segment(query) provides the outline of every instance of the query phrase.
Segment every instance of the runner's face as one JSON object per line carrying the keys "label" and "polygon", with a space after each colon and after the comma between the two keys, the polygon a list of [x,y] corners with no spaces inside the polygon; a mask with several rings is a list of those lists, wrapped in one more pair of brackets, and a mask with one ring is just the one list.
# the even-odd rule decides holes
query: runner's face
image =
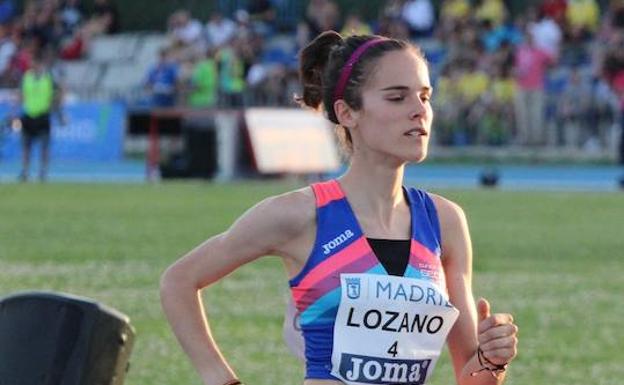
{"label": "runner's face", "polygon": [[428,69],[424,61],[411,50],[389,51],[375,63],[371,78],[362,88],[363,107],[356,112],[357,124],[353,131],[354,141],[354,151],[371,151],[379,153],[385,158],[403,163],[408,162],[420,162],[426,157],[433,116],[430,100],[432,90]]}

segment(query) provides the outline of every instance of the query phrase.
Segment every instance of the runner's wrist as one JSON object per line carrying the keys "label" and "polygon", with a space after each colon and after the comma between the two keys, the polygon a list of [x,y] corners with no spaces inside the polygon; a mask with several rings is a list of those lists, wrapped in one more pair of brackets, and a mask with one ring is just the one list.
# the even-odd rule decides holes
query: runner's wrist
{"label": "runner's wrist", "polygon": [[479,369],[470,372],[470,376],[473,377],[483,372],[488,372],[493,378],[500,379],[504,374],[509,364],[509,362],[502,364],[497,364],[488,359],[485,355],[483,351],[479,345],[477,348],[476,357],[479,367]]}

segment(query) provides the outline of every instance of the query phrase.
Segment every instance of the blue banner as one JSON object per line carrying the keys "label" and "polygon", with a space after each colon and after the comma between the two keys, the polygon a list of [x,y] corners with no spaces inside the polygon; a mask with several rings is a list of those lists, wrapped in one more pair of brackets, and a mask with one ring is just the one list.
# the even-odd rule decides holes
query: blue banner
{"label": "blue banner", "polygon": [[[77,103],[63,107],[66,120],[65,125],[60,125],[58,117],[53,114],[51,136],[51,161],[57,160],[88,161],[114,161],[121,160],[123,153],[123,138],[126,119],[126,107],[120,103]],[[20,159],[21,154],[20,133],[10,129],[9,120],[12,109],[9,104],[0,104],[0,121],[2,125],[0,133],[0,161],[15,161]],[[34,155],[38,156],[39,146],[35,144]]]}

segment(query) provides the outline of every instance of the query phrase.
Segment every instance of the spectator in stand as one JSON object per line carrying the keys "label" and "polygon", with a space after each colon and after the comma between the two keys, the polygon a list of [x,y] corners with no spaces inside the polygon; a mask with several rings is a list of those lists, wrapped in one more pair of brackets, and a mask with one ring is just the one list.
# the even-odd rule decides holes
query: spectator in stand
{"label": "spectator in stand", "polygon": [[404,0],[387,0],[384,5],[382,12],[382,15],[391,19],[397,19],[401,18],[402,8],[403,8]]}
{"label": "spectator in stand", "polygon": [[413,38],[417,38],[430,37],[434,31],[435,23],[435,10],[430,0],[409,0],[402,6],[401,16],[408,26],[410,31],[410,36]]}
{"label": "spectator in stand", "polygon": [[[620,31],[613,36],[603,63],[602,74],[616,96],[618,105],[620,110],[620,141],[618,155],[620,164],[624,165],[624,31]],[[624,188],[624,177],[621,184]]]}
{"label": "spectator in stand", "polygon": [[402,0],[389,0],[384,7],[378,22],[375,32],[379,35],[401,40],[409,40],[409,29],[406,22],[401,18]]}
{"label": "spectator in stand", "polygon": [[539,8],[539,12],[545,17],[549,18],[553,20],[561,27],[565,24],[565,21],[567,9],[567,0],[544,0]]}
{"label": "spectator in stand", "polygon": [[309,25],[304,21],[299,21],[296,26],[295,37],[295,48],[296,52],[298,52],[309,43],[310,39],[310,32]]}
{"label": "spectator in stand", "polygon": [[[247,74],[252,65],[260,60],[260,56],[264,42],[261,37],[251,32],[246,34],[239,32],[236,39],[232,42],[239,56],[243,62],[244,74]],[[239,24],[239,30],[242,28]],[[292,52],[295,56],[296,53]]]}
{"label": "spectator in stand", "polygon": [[441,73],[435,85],[436,94],[434,103],[436,120],[436,130],[432,133],[435,138],[437,143],[443,145],[452,145],[462,142],[460,136],[464,135],[463,130],[457,123],[461,112],[459,108],[460,100],[456,85],[458,81],[460,74],[457,66],[450,62],[443,66]]}
{"label": "spectator in stand", "polygon": [[105,18],[91,18],[80,25],[71,35],[61,39],[58,51],[59,58],[66,60],[80,60],[87,54],[91,40],[96,36],[103,35],[108,28],[108,20]]}
{"label": "spectator in stand", "polygon": [[18,85],[24,73],[32,67],[32,63],[34,56],[38,54],[40,50],[38,41],[31,37],[27,37],[23,38],[17,34],[16,38],[18,50],[13,57],[9,69],[9,74],[8,72],[9,81],[14,87]]}
{"label": "spectator in stand", "polygon": [[471,8],[470,3],[466,0],[447,0],[441,3],[440,13],[439,36],[445,41],[455,35],[460,25],[466,25],[471,14]]}
{"label": "spectator in stand", "polygon": [[459,102],[460,116],[464,116],[464,122],[465,144],[471,143],[472,144],[476,143],[483,144],[483,136],[479,127],[479,123],[483,115],[483,101],[482,97],[486,94],[490,86],[490,81],[488,76],[482,69],[478,67],[477,61],[473,59],[465,59],[460,66],[460,73],[456,85],[460,103]]}
{"label": "spectator in stand", "polygon": [[8,25],[4,24],[0,24],[0,86],[5,87],[10,86],[7,81],[7,74],[10,68],[11,61],[13,57],[17,51],[17,46],[12,38],[10,29]]}
{"label": "spectator in stand", "polygon": [[242,107],[244,104],[243,93],[245,89],[245,64],[242,57],[245,42],[240,38],[235,38],[232,43],[223,47],[218,51],[217,56],[219,78],[220,100],[220,104],[224,107]]}
{"label": "spectator in stand", "polygon": [[512,137],[514,130],[514,115],[513,106],[516,90],[516,86],[511,73],[511,67],[502,62],[495,65],[493,69],[494,73],[490,85],[490,91],[491,95],[489,111],[493,116],[500,128],[500,136],[498,144],[506,143]]}
{"label": "spectator in stand", "polygon": [[387,34],[383,35],[395,39],[405,40],[409,40],[410,36],[409,33],[409,29],[406,23],[400,19],[396,20],[389,25],[387,30]]}
{"label": "spectator in stand", "polygon": [[504,4],[502,0],[477,0],[475,4],[474,17],[477,22],[482,22],[486,20],[489,20],[493,26],[497,26],[503,23],[507,15],[507,11]]}
{"label": "spectator in stand", "polygon": [[274,25],[277,17],[277,13],[271,1],[267,0],[250,0],[249,4],[247,8],[247,12],[249,15],[254,32],[264,37],[270,36],[274,31]]}
{"label": "spectator in stand", "polygon": [[[590,115],[592,89],[590,83],[582,78],[578,68],[572,68],[563,89],[556,103],[556,115],[557,125],[560,131],[557,136],[557,142],[561,143],[570,148],[579,148],[581,144],[590,139],[593,133],[587,123]],[[583,94],[583,98],[578,96]]]}
{"label": "spectator in stand", "polygon": [[20,31],[23,36],[29,36],[31,35],[30,31],[34,29],[38,13],[39,13],[39,7],[38,3],[34,2],[25,3],[23,12],[21,16],[16,21],[17,27]]}
{"label": "spectator in stand", "polygon": [[514,62],[515,49],[516,45],[513,41],[505,40],[496,51],[492,55],[492,59],[491,61],[492,65],[491,70],[494,76],[498,74],[504,78],[509,80],[510,82],[514,82],[512,74],[513,70]]}
{"label": "spectator in stand", "polygon": [[62,36],[65,37],[72,36],[74,33],[80,26],[83,21],[85,13],[84,9],[80,3],[80,0],[64,0],[62,4],[57,12],[57,16],[60,20],[62,28]]}
{"label": "spectator in stand", "polygon": [[310,0],[305,15],[306,22],[309,26],[309,31],[311,36],[316,36],[323,31],[332,30],[339,30],[340,13],[337,4],[331,0]]}
{"label": "spectator in stand", "polygon": [[513,101],[513,80],[501,73],[502,68],[498,67],[492,66],[487,74],[490,80],[488,90],[480,97],[479,102],[473,109],[471,119],[476,128],[477,136],[476,142],[483,145],[501,145],[507,143],[512,131],[513,114],[511,111],[509,100]]}
{"label": "spectator in stand", "polygon": [[35,39],[41,49],[45,49],[49,46],[56,47],[58,41],[54,21],[54,17],[56,10],[52,4],[48,2],[44,2],[36,5],[36,14],[28,28],[24,30],[24,34]]}
{"label": "spectator in stand", "polygon": [[258,37],[261,41],[262,39],[259,34],[257,34],[251,20],[249,13],[246,10],[240,9],[234,13],[234,20],[236,28],[235,36],[246,39],[252,39]]}
{"label": "spectator in stand", "polygon": [[353,12],[348,15],[341,31],[341,36],[347,37],[353,35],[359,35],[372,34],[371,28],[366,22],[362,20],[361,15],[357,12]]}
{"label": "spectator in stand", "polygon": [[289,81],[296,72],[282,64],[265,64],[257,63],[252,66],[247,74],[246,81],[247,90],[246,94],[255,105],[285,106],[291,101],[288,96],[295,92],[287,92],[290,86]]}
{"label": "spectator in stand", "polygon": [[145,87],[151,96],[151,104],[155,107],[171,107],[175,105],[178,91],[178,83],[179,71],[178,64],[172,60],[171,52],[169,48],[162,48],[159,55],[159,60],[149,72],[145,81]]}
{"label": "spectator in stand", "polygon": [[610,7],[611,23],[612,28],[620,32],[620,33],[624,32],[624,1],[618,0],[612,0]]}
{"label": "spectator in stand", "polygon": [[[453,29],[445,32],[444,38],[443,40],[446,47],[446,62],[454,64],[459,62],[463,58],[466,47],[464,46],[462,41],[463,35],[462,30],[464,30],[460,25],[456,25]],[[466,28],[465,31],[471,30]]]}
{"label": "spectator in stand", "polygon": [[200,46],[203,39],[203,28],[201,23],[195,19],[192,19],[190,14],[186,9],[182,9],[174,12],[169,18],[168,25],[169,23],[169,33],[174,43],[174,44],[179,43],[187,47],[196,47],[201,48]]}
{"label": "spectator in stand", "polygon": [[11,22],[15,16],[15,6],[13,0],[0,0],[0,24],[5,24]]}
{"label": "spectator in stand", "polygon": [[449,21],[453,23],[466,19],[470,16],[471,8],[470,2],[466,0],[449,0],[443,2],[441,6],[441,18],[445,21]]}
{"label": "spectator in stand", "polygon": [[601,23],[600,28],[597,35],[599,42],[596,42],[596,45],[606,45],[613,35],[619,33],[624,32],[624,0],[611,0],[607,9],[605,10],[603,19]]}
{"label": "spectator in stand", "polygon": [[517,132],[516,143],[524,145],[540,145],[544,143],[545,137],[544,127],[545,85],[545,77],[548,67],[554,63],[554,58],[535,45],[531,34],[527,32],[523,43],[516,48],[514,63],[514,72],[516,84],[516,94],[514,106],[515,115],[517,120]]}
{"label": "spectator in stand", "polygon": [[464,27],[457,26],[455,32],[448,42],[448,60],[452,62],[459,63],[472,62],[476,63],[480,61],[483,48],[477,27],[471,24],[469,24]]}
{"label": "spectator in stand", "polygon": [[117,6],[110,0],[94,0],[93,11],[92,17],[99,20],[105,26],[104,33],[107,34],[114,34],[119,33],[121,29],[119,13]]}
{"label": "spectator in stand", "polygon": [[215,49],[217,49],[225,45],[232,40],[236,33],[237,28],[235,23],[231,20],[224,17],[220,12],[216,11],[211,14],[211,15],[209,20],[206,25],[205,31],[209,46]]}
{"label": "spectator in stand", "polygon": [[528,30],[531,35],[536,46],[537,47],[546,52],[553,58],[558,58],[559,56],[562,37],[562,31],[558,24],[551,18],[541,11],[537,22],[528,24]]}
{"label": "spectator in stand", "polygon": [[600,10],[596,0],[568,0],[568,3],[566,13],[566,19],[568,27],[568,35],[571,40],[578,40],[585,41],[594,36],[600,22]]}
{"label": "spectator in stand", "polygon": [[590,129],[597,132],[599,143],[603,149],[609,149],[617,145],[614,141],[614,132],[613,128],[618,126],[617,118],[619,106],[617,102],[617,97],[605,78],[599,75],[593,79],[592,90],[592,94],[590,110],[590,114],[587,119],[590,123]]}
{"label": "spectator in stand", "polygon": [[191,74],[190,93],[188,103],[190,106],[203,108],[215,106],[217,101],[218,79],[217,65],[214,56],[213,50],[209,49],[203,54],[198,55]]}
{"label": "spectator in stand", "polygon": [[482,23],[482,31],[481,40],[486,52],[493,53],[499,52],[502,47],[506,45],[518,45],[522,40],[522,34],[509,16],[505,22],[495,27],[487,20]]}
{"label": "spectator in stand", "polygon": [[619,152],[618,156],[620,165],[624,165],[624,67],[621,67],[613,79],[612,86],[617,96],[619,101],[620,115],[620,137]]}

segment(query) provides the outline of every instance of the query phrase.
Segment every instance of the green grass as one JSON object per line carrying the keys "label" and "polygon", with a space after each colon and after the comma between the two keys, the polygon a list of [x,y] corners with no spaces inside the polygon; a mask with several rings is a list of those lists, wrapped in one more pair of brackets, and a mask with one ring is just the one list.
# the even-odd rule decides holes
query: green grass
{"label": "green grass", "polygon": [[[160,310],[157,287],[160,274],[175,259],[206,238],[225,229],[234,218],[263,197],[297,187],[293,182],[215,185],[202,183],[168,183],[156,185],[0,185],[0,297],[24,290],[54,290],[87,296],[129,314],[138,334],[132,357],[132,366],[125,383],[129,385],[196,384],[201,383],[172,336]],[[624,195],[615,193],[543,193],[451,190],[438,192],[462,204],[468,215],[475,251],[474,295],[488,297],[495,311],[513,312],[520,329],[520,354],[510,369],[508,384],[570,384],[617,385],[624,376],[623,334],[619,323],[624,317],[622,298],[624,291]],[[282,312],[288,294],[286,278],[279,260],[267,258],[242,268],[205,291],[204,296],[214,332],[226,356],[245,382],[253,385],[300,384],[303,371],[301,364],[289,355],[281,339]],[[454,384],[446,353],[433,377],[433,385]]]}

